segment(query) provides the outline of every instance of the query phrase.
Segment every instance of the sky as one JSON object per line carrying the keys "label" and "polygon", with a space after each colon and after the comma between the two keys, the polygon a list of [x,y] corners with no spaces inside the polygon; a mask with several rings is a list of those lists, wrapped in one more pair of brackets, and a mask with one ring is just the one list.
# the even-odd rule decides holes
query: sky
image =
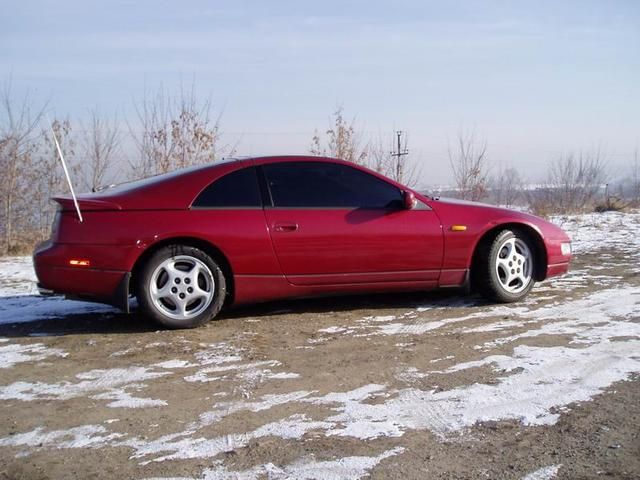
{"label": "sky", "polygon": [[200,98],[211,98],[216,112],[220,112],[224,141],[237,145],[237,155],[308,153],[314,130],[325,131],[338,105],[366,138],[390,138],[395,130],[407,131],[411,161],[420,166],[422,185],[435,185],[452,181],[447,150],[462,130],[486,141],[494,173],[511,166],[533,181],[543,176],[549,162],[572,152],[601,150],[615,175],[624,176],[640,140],[640,2],[634,1],[392,1],[181,1],[3,0],[0,30],[0,82],[9,79],[16,99],[28,92],[36,102],[49,102],[49,114],[84,120],[92,108],[125,124],[133,122],[136,104],[148,92],[163,88],[171,93],[193,83]]}

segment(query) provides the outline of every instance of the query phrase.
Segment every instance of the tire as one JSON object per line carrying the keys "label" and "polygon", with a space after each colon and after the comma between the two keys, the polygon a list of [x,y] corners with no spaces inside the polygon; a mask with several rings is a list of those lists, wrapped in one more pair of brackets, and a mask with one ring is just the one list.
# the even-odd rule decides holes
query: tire
{"label": "tire", "polygon": [[169,245],[154,252],[144,265],[137,282],[138,302],[145,315],[166,327],[176,329],[197,327],[213,319],[222,308],[226,294],[226,280],[217,263],[208,255],[198,248],[181,245]]}
{"label": "tire", "polygon": [[474,270],[474,284],[477,290],[485,297],[490,300],[503,303],[517,302],[525,297],[532,288],[535,282],[534,276],[535,266],[535,248],[529,237],[520,230],[512,229],[506,229],[499,232],[496,236],[480,245]]}

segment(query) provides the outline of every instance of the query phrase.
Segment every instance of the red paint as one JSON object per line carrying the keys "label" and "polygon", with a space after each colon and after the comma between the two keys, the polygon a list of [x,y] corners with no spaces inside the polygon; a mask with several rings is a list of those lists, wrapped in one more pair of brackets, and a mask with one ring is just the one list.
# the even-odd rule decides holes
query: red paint
{"label": "red paint", "polygon": [[[442,260],[442,234],[439,221],[432,210],[365,210],[351,209],[319,210],[265,209],[265,215],[280,266],[287,279],[294,285],[311,285],[414,280],[437,280]],[[288,224],[298,225],[295,230],[280,230],[274,227]]]}
{"label": "red paint", "polygon": [[[562,256],[559,245],[570,240],[557,226],[531,215],[489,206],[431,199],[368,170],[359,168],[413,194],[416,200],[416,208],[391,210],[346,209],[282,209],[269,207],[249,209],[190,209],[191,204],[201,191],[218,178],[236,169],[276,162],[324,161],[352,165],[339,160],[292,156],[288,157],[267,157],[219,163],[79,197],[84,223],[79,222],[70,199],[58,198],[62,210],[50,241],[38,247],[34,253],[35,270],[42,286],[59,293],[106,299],[113,296],[127,272],[131,273],[143,254],[162,242],[197,242],[210,246],[226,259],[233,273],[234,303],[246,303],[290,297],[347,293],[424,290],[441,286],[461,285],[465,281],[474,250],[483,234],[502,225],[515,224],[528,229],[542,239],[546,257],[546,277],[567,272],[570,256]],[[70,267],[69,262],[74,259],[87,260],[91,266]],[[451,231],[451,225],[466,225],[466,231]]]}

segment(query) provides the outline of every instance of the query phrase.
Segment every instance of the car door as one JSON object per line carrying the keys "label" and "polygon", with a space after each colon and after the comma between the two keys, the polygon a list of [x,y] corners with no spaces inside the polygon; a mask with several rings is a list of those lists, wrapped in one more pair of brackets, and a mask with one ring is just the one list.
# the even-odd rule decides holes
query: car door
{"label": "car door", "polygon": [[443,253],[443,237],[439,219],[429,207],[421,202],[415,209],[404,209],[403,192],[396,186],[366,171],[343,164],[324,161],[283,161],[265,164],[261,167],[271,204],[265,206],[265,215],[276,255],[284,274],[293,285],[307,285],[356,284],[386,282],[437,281],[440,273]]}

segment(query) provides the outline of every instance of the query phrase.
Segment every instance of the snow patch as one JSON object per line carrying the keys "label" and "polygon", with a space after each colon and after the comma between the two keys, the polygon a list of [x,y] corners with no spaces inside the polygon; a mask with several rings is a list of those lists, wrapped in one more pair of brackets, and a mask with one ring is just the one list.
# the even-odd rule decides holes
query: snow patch
{"label": "snow patch", "polygon": [[33,295],[38,293],[37,286],[37,281],[31,257],[6,257],[1,259],[0,280],[0,297],[5,297],[23,295]]}
{"label": "snow patch", "polygon": [[499,331],[510,328],[522,326],[522,322],[510,320],[503,321],[487,324],[476,327],[465,328],[460,330],[460,333],[466,333],[464,334],[475,333],[483,333]]}
{"label": "snow patch", "polygon": [[152,441],[134,439],[125,441],[121,444],[135,448],[134,458],[142,458],[150,456],[161,455],[149,460],[145,460],[142,464],[180,459],[211,458],[223,453],[246,447],[252,440],[270,436],[285,439],[300,439],[308,431],[316,429],[323,429],[331,426],[327,422],[313,421],[301,414],[297,414],[276,422],[269,423],[249,432],[230,434],[209,439],[188,437],[180,438],[185,433],[169,435]]}
{"label": "snow patch", "polygon": [[426,373],[419,372],[417,368],[413,367],[407,367],[407,368],[400,370],[395,376],[397,379],[406,383],[413,383],[417,381],[422,380],[430,375]]}
{"label": "snow patch", "polygon": [[330,327],[318,330],[319,333],[328,333],[332,334],[339,333],[343,333],[348,332],[348,329],[343,327],[333,326],[331,327]]}
{"label": "snow patch", "polygon": [[[77,374],[76,378],[81,381],[75,383],[67,381],[51,384],[40,382],[33,383],[21,381],[0,387],[0,400],[12,400],[31,401],[44,399],[49,400],[65,400],[94,394],[94,398],[114,400],[109,406],[122,406],[134,404],[134,399],[125,392],[126,388],[134,388],[139,389],[144,386],[138,383],[171,374],[171,372],[156,372],[144,367],[130,367],[104,370],[99,369]],[[159,402],[155,400],[135,399],[138,403],[137,406],[142,406],[145,401]]]}
{"label": "snow patch", "polygon": [[[480,347],[487,349],[526,338],[531,338],[543,335],[574,335],[573,343],[587,343],[602,340],[616,336],[640,336],[640,324],[625,321],[640,314],[640,287],[625,286],[618,288],[599,291],[585,298],[545,307],[534,311],[521,313],[522,317],[545,322],[542,326],[514,335],[500,338],[485,343]],[[595,326],[602,323],[606,324],[597,328]]]}
{"label": "snow patch", "polygon": [[557,474],[562,465],[561,464],[555,465],[544,467],[533,472],[525,476],[520,480],[550,480],[554,478]]}
{"label": "snow patch", "polygon": [[259,412],[267,410],[277,406],[300,400],[309,396],[313,392],[305,391],[297,391],[293,392],[280,394],[269,394],[262,396],[260,400],[251,402],[225,402],[217,403],[214,409],[200,415],[199,424],[190,426],[194,429],[213,424],[221,420],[225,417],[241,411]]}
{"label": "snow patch", "polygon": [[38,361],[54,356],[63,358],[69,355],[62,350],[54,348],[47,348],[44,344],[38,343],[36,344],[27,344],[23,345],[17,344],[12,344],[0,347],[0,369],[5,368],[10,368],[19,363]]}
{"label": "snow patch", "polygon": [[[298,460],[291,464],[281,467],[277,466],[272,463],[258,466],[248,470],[238,471],[229,470],[220,461],[216,467],[205,470],[198,480],[257,480],[265,477],[271,480],[313,480],[321,478],[325,480],[357,480],[365,476],[384,459],[400,454],[405,450],[401,447],[397,447],[374,457],[360,456],[345,457],[332,460],[318,461],[312,455]],[[171,480],[158,478],[154,480]]]}
{"label": "snow patch", "polygon": [[156,367],[166,369],[177,369],[197,366],[185,360],[172,359],[174,360],[170,360],[154,364],[153,366]]}
{"label": "snow patch", "polygon": [[[0,446],[8,447],[55,448],[59,449],[76,448],[98,448],[109,444],[123,435],[116,433],[108,433],[105,427],[98,425],[85,425],[65,430],[45,431],[44,427],[39,427],[29,432],[17,434],[4,438],[0,438]],[[28,451],[23,451],[16,456],[25,456],[31,453]]]}
{"label": "snow patch", "polygon": [[[91,398],[101,400],[114,400],[106,405],[109,407],[114,408],[145,408],[163,406],[167,405],[167,402],[163,400],[144,398],[133,397],[131,394],[121,389],[113,389],[109,391],[89,397]],[[128,388],[142,387],[138,384],[134,384],[132,385],[128,385]]]}
{"label": "snow patch", "polygon": [[449,355],[447,356],[430,360],[429,363],[437,363],[446,360],[450,360],[455,358],[455,356],[453,355]]}
{"label": "snow patch", "polygon": [[604,247],[611,247],[634,254],[636,256],[640,255],[640,213],[605,212],[588,214],[560,216],[553,217],[552,221],[557,224],[567,232],[572,239],[572,248],[574,254],[588,253],[600,250]]}

